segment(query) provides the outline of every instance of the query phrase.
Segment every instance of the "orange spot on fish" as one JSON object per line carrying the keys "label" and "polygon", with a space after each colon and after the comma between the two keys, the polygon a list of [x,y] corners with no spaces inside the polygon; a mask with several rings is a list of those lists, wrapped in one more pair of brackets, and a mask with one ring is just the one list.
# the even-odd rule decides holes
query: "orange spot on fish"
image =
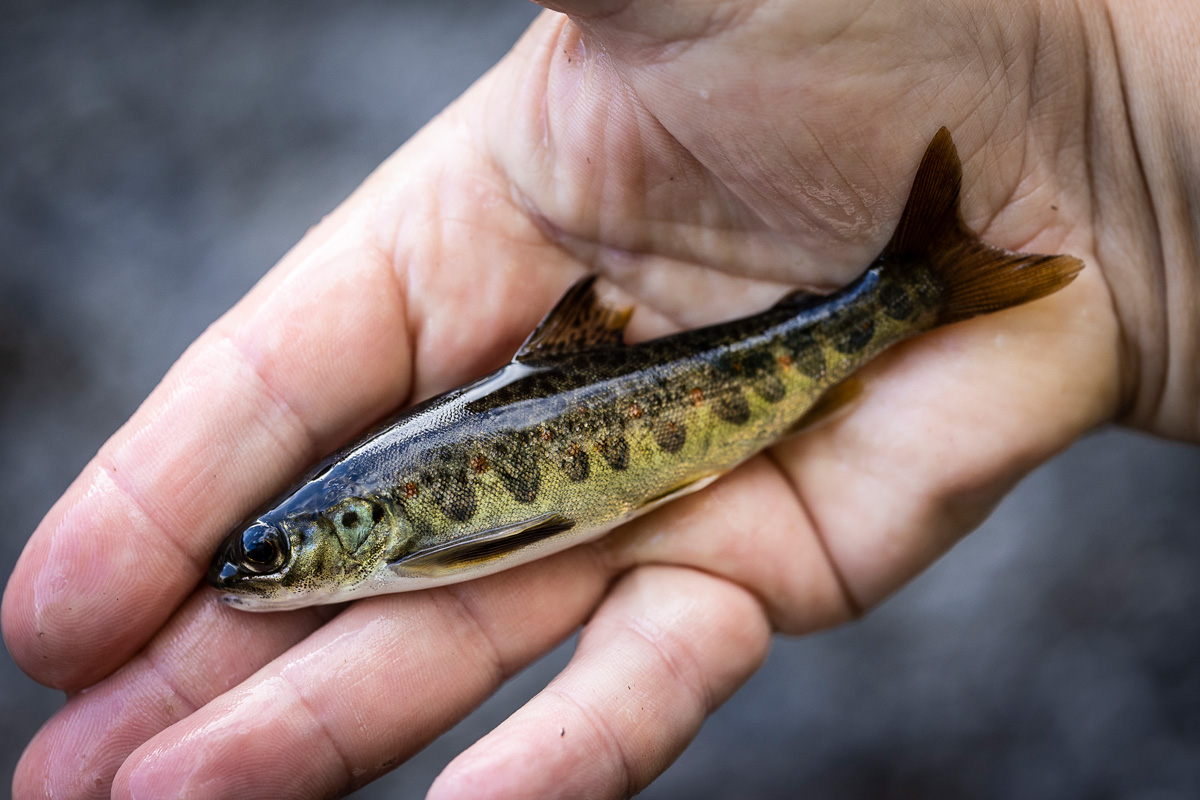
{"label": "orange spot on fish", "polygon": [[540,431],[539,435],[542,441],[547,442],[551,442],[554,438],[554,431],[550,428],[544,426]]}
{"label": "orange spot on fish", "polygon": [[416,483],[409,482],[405,484],[405,497],[410,499],[417,497],[419,493],[419,489]]}
{"label": "orange spot on fish", "polygon": [[692,389],[690,393],[692,403],[696,406],[701,406],[705,398],[702,389],[697,387]]}
{"label": "orange spot on fish", "polygon": [[471,468],[477,473],[481,474],[487,472],[489,468],[489,464],[487,458],[482,455],[475,455],[471,461]]}
{"label": "orange spot on fish", "polygon": [[631,404],[627,410],[629,417],[636,419],[641,417],[643,413],[641,407],[636,404]]}
{"label": "orange spot on fish", "polygon": [[793,366],[794,362],[792,358],[788,355],[784,354],[779,356],[777,360],[781,367],[785,369],[789,369]]}

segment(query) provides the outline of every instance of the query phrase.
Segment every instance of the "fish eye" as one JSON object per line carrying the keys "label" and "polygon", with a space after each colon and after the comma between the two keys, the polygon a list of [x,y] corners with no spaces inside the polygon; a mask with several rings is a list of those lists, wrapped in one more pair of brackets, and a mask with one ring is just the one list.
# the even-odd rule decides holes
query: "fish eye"
{"label": "fish eye", "polygon": [[273,572],[281,567],[285,559],[288,547],[286,539],[278,529],[258,523],[250,527],[242,534],[241,545],[244,566],[248,571],[258,574]]}

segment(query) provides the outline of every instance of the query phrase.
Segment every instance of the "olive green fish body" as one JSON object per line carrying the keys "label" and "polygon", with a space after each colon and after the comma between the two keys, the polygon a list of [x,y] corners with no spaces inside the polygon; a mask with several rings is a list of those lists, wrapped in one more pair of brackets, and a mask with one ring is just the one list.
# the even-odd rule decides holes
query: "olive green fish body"
{"label": "olive green fish body", "polygon": [[573,286],[508,366],[487,377],[410,409],[324,462],[273,506],[231,534],[215,560],[209,577],[231,603],[246,608],[283,608],[453,582],[503,569],[593,538],[639,513],[707,483],[794,430],[826,392],[888,346],[933,327],[1042,296],[1068,283],[1082,265],[1071,257],[1015,254],[989,247],[965,230],[957,213],[959,162],[944,128],[927,150],[895,237],[874,264],[855,282],[828,297],[795,292],[759,314],[634,345],[621,341],[629,311],[616,311],[597,302],[591,277]]}

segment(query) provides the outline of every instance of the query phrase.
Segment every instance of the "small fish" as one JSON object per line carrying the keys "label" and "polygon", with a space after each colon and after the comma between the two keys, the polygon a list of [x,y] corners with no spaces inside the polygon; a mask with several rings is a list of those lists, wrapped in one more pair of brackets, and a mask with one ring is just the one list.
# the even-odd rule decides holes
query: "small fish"
{"label": "small fish", "polygon": [[617,310],[598,302],[591,276],[574,285],[535,330],[508,365],[487,377],[412,407],[319,464],[291,490],[230,534],[214,558],[208,577],[227,603],[248,610],[283,609],[440,585],[485,575],[586,542],[639,514],[701,487],[811,420],[822,398],[875,355],[897,342],[932,328],[1040,298],[1067,285],[1083,266],[1075,257],[1021,254],[988,246],[966,228],[958,211],[962,164],[945,127],[933,138],[922,160],[900,222],[890,242],[861,278],[827,297],[796,291],[757,315],[626,346],[622,333],[632,309]]}

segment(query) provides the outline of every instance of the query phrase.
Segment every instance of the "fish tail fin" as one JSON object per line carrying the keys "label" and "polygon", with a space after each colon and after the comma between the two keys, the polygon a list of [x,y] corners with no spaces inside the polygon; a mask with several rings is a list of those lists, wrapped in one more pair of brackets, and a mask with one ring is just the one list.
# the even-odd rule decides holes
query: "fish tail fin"
{"label": "fish tail fin", "polygon": [[1084,264],[1072,256],[1017,253],[988,245],[967,228],[960,215],[959,200],[962,177],[961,162],[948,130],[944,127],[937,132],[924,154],[897,229],[881,256],[887,262],[922,261],[929,267],[943,290],[938,322],[944,324],[1028,302],[1049,295],[1070,283]]}

